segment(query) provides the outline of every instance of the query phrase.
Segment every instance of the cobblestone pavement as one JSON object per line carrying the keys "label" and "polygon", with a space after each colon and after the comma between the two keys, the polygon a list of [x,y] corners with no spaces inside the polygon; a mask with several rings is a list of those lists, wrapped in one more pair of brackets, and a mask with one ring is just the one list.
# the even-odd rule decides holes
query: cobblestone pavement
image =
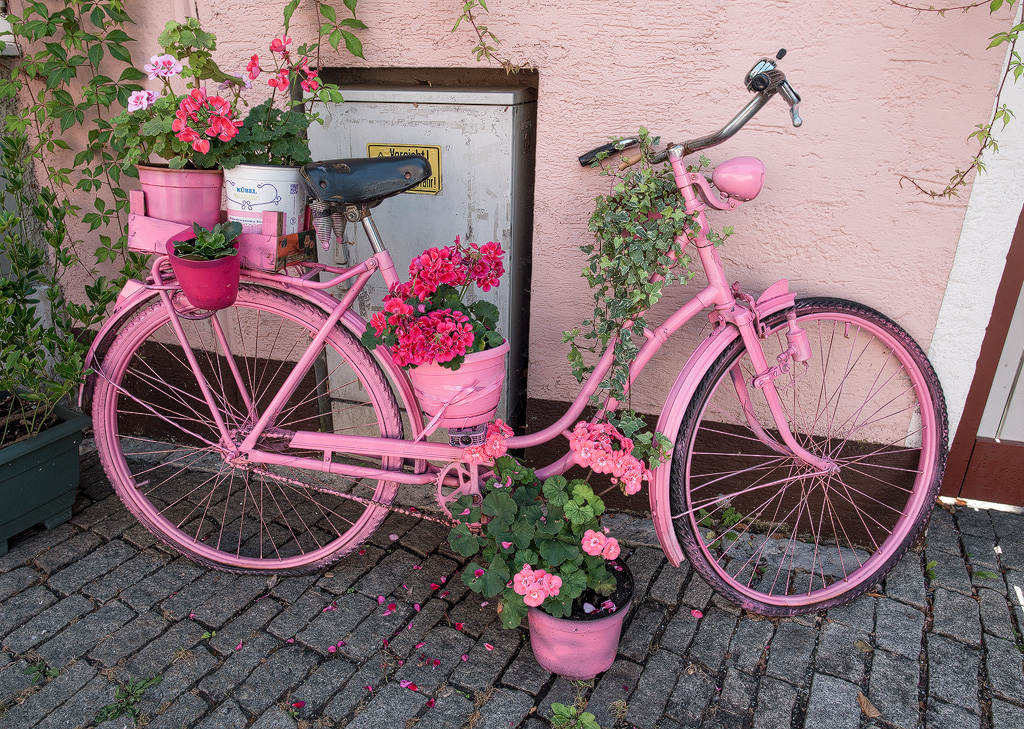
{"label": "cobblestone pavement", "polygon": [[[126,512],[103,476],[94,453],[84,453],[83,482],[72,521],[50,531],[38,529],[12,539],[10,552],[0,560],[0,728],[131,727],[130,716],[100,722],[104,707],[119,704],[142,712],[151,729],[194,727],[205,729],[313,727],[454,727],[543,729],[554,703],[584,699],[602,727],[677,727],[852,729],[859,727],[1024,729],[1024,604],[1024,516],[997,511],[936,509],[923,549],[909,553],[877,590],[827,613],[780,620],[742,614],[687,569],[673,569],[652,545],[644,524],[632,523],[635,545],[627,558],[639,588],[613,667],[588,685],[573,684],[545,672],[533,660],[525,630],[501,630],[493,608],[461,585],[458,558],[447,550],[442,526],[393,514],[361,552],[316,575],[285,578],[268,588],[268,579],[207,571],[165,550]],[[871,720],[861,711],[857,694],[865,695],[881,715]],[[163,680],[142,690],[141,683],[158,676]]]}

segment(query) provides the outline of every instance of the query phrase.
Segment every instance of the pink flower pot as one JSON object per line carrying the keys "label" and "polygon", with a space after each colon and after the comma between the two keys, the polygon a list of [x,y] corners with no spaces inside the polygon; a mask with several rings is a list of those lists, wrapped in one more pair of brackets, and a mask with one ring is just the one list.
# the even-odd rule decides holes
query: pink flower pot
{"label": "pink flower pot", "polygon": [[220,222],[223,179],[223,170],[190,170],[138,165],[139,178],[145,195],[146,216],[188,225],[196,222],[208,229]]}
{"label": "pink flower pot", "polygon": [[538,608],[529,608],[528,615],[531,647],[538,664],[546,670],[572,680],[588,680],[607,670],[615,660],[624,620],[631,606],[631,600],[614,612],[598,619],[580,620],[552,617]]}
{"label": "pink flower pot", "polygon": [[505,357],[510,347],[506,341],[496,348],[467,355],[461,367],[454,371],[435,364],[416,366],[408,372],[423,412],[432,417],[438,414],[442,408],[447,407],[437,426],[447,428],[461,428],[487,422],[493,419],[500,399],[505,376]]}
{"label": "pink flower pot", "polygon": [[[219,310],[231,306],[237,298],[240,275],[241,255],[234,255],[211,261],[202,261],[190,260],[177,257],[174,252],[174,243],[195,237],[190,231],[184,231],[167,241],[167,251],[172,268],[186,298],[196,308],[208,310]],[[239,243],[235,243],[236,250]]]}
{"label": "pink flower pot", "polygon": [[612,599],[622,604],[613,612],[598,613],[580,618],[556,618],[538,608],[529,608],[528,613],[531,646],[536,660],[543,669],[571,680],[588,680],[610,668],[615,659],[624,621],[631,607],[633,587],[632,576],[627,567],[616,561],[623,568],[618,571],[619,585]]}

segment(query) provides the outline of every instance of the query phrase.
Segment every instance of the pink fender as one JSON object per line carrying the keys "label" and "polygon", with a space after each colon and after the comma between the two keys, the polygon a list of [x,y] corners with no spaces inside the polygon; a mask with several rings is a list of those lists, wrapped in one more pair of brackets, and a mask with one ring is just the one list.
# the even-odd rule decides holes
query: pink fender
{"label": "pink fender", "polygon": [[[158,298],[158,292],[145,287],[145,283],[135,280],[129,280],[118,295],[112,314],[102,326],[88,351],[85,362],[86,367],[95,370],[104,352],[124,324],[134,313],[152,300]],[[394,363],[389,353],[381,347],[372,354],[393,382],[401,403],[409,416],[414,437],[418,437],[423,430],[423,419],[407,373]],[[339,301],[322,290],[294,288],[288,291],[298,298],[305,300],[329,314]],[[78,402],[80,408],[86,410],[91,408],[91,401],[96,375],[95,371],[87,376],[80,387]],[[350,310],[344,313],[341,320],[344,326],[359,339],[366,329],[366,322],[354,312]],[[243,271],[242,280],[259,285],[260,280],[248,278]]]}
{"label": "pink fender", "polygon": [[[707,368],[739,335],[739,330],[734,326],[725,326],[705,339],[689,357],[670,391],[655,429],[670,438],[673,446],[688,405]],[[658,539],[670,563],[674,566],[679,566],[685,557],[673,527],[670,503],[670,479],[672,464],[671,458],[653,471],[653,481],[650,485],[649,496],[653,522]],[[755,303],[756,309],[761,318],[794,305],[795,295],[788,291],[788,281],[783,279],[770,286]]]}

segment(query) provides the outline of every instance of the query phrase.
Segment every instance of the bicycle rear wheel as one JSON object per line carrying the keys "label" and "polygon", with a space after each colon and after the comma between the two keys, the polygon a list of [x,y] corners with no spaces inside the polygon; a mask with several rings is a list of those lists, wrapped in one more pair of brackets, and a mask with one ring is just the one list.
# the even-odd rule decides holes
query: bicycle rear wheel
{"label": "bicycle rear wheel", "polygon": [[[230,456],[231,443],[224,443],[160,300],[138,312],[117,335],[101,363],[94,398],[94,425],[99,455],[114,488],[129,510],[151,531],[185,555],[208,566],[242,572],[280,571],[297,573],[316,570],[339,559],[368,537],[383,519],[399,485],[390,481],[359,479],[296,468],[276,466],[253,467]],[[243,283],[235,304],[215,315],[232,353],[225,353],[216,336],[213,318],[180,320],[234,442],[241,442],[327,318],[323,312],[301,299],[275,290]],[[319,353],[316,363],[256,445],[261,450],[374,467],[399,468],[401,460],[301,451],[288,447],[289,437],[296,429],[401,438],[403,430],[399,408],[379,366],[350,332],[336,326]],[[182,296],[175,300],[187,318],[190,311]]]}
{"label": "bicycle rear wheel", "polygon": [[[745,346],[739,338],[722,353],[700,382],[680,427],[672,462],[672,512],[679,541],[692,565],[717,590],[750,611],[787,617],[845,603],[876,585],[908,549],[927,522],[941,482],[947,450],[946,409],[938,379],[919,346],[895,323],[868,307],[838,299],[797,300],[797,320],[807,332],[814,357],[807,363],[792,362],[790,371],[774,380],[795,438],[808,451],[832,459],[840,468],[826,475],[765,443],[765,439],[781,442],[764,399],[751,384],[754,374]],[[767,320],[769,334],[762,343],[769,362],[788,347],[784,312]],[[763,433],[749,423],[738,401],[736,382],[747,389]]]}

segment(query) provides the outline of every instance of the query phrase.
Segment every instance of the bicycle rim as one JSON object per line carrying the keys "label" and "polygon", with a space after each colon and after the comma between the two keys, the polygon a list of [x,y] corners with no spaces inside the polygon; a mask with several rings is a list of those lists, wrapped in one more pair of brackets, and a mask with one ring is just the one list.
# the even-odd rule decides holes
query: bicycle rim
{"label": "bicycle rim", "polygon": [[[386,505],[394,499],[398,484],[280,466],[251,467],[229,460],[230,444],[223,443],[162,303],[156,302],[129,321],[110,346],[97,377],[94,424],[100,457],[115,489],[131,512],[163,540],[186,555],[205,564],[235,571],[310,571],[337,560],[369,536],[388,512],[385,507],[365,504],[366,499]],[[243,283],[235,305],[215,315],[233,354],[226,357],[211,320],[181,319],[186,336],[235,444],[241,442],[326,319],[323,312],[293,296]],[[289,436],[297,429],[383,437],[402,437],[401,418],[393,396],[378,366],[350,333],[338,328],[331,332],[313,367],[255,446],[260,450],[373,467],[398,468],[401,460],[300,451],[288,447]]]}
{"label": "bicycle rim", "polygon": [[[751,385],[755,373],[740,339],[720,356],[699,385],[681,426],[673,461],[673,516],[682,545],[692,563],[716,588],[749,610],[774,615],[795,615],[844,603],[874,586],[902,556],[923,528],[934,504],[945,463],[947,430],[945,407],[938,381],[923,352],[903,329],[868,307],[831,298],[797,301],[798,322],[807,332],[813,355],[808,363],[795,363],[774,381],[795,437],[806,450],[834,460],[839,469],[825,474],[780,450],[781,441],[762,394]],[[770,333],[762,343],[770,364],[788,347],[785,317],[778,313],[768,323]],[[739,403],[735,381],[743,382],[762,432],[753,426]]]}

